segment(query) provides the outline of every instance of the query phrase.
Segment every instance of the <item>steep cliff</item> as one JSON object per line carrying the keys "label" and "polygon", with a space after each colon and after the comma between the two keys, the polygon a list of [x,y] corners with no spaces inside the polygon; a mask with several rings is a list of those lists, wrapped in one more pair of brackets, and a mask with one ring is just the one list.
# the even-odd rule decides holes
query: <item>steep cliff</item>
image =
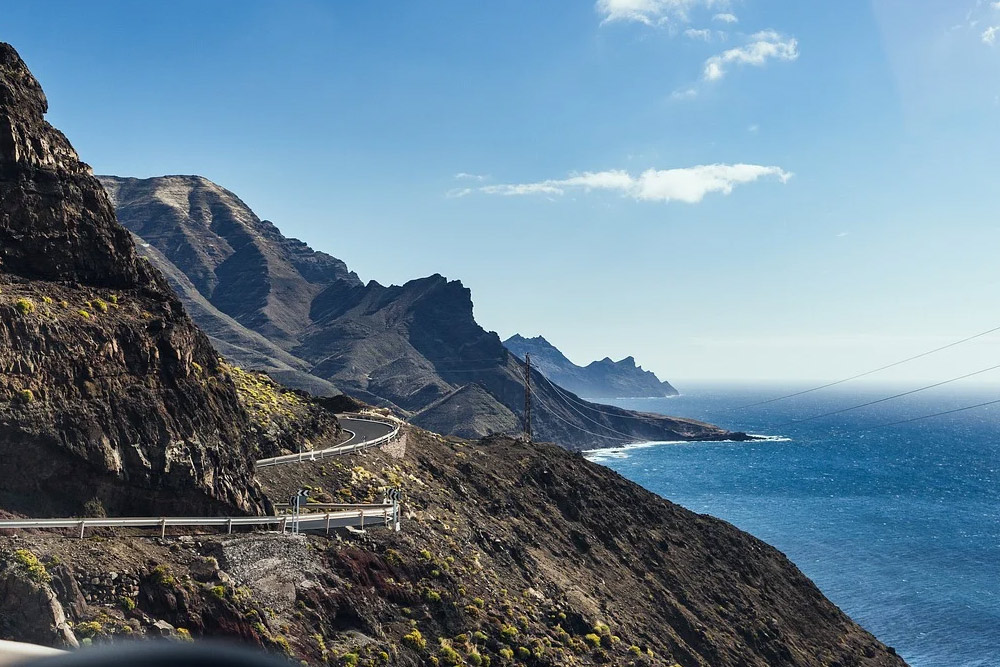
{"label": "steep cliff", "polygon": [[245,431],[248,421],[233,384],[204,334],[195,327],[156,270],[138,256],[129,233],[118,224],[106,193],[63,135],[44,120],[48,103],[37,81],[12,47],[0,42],[0,480],[0,506],[33,515],[82,513],[84,507],[120,513],[258,512],[266,503],[253,477],[253,443]]}
{"label": "steep cliff", "polygon": [[[401,482],[405,490],[403,530],[397,534],[378,527],[364,535],[318,536],[251,535],[102,539],[98,550],[86,541],[39,535],[0,538],[0,587],[32,593],[18,613],[0,614],[0,634],[61,645],[86,637],[102,642],[140,636],[226,637],[263,646],[311,664],[372,665],[523,665],[527,667],[586,665],[717,667],[903,667],[903,661],[840,611],[780,552],[724,522],[675,506],[600,466],[555,447],[494,438],[476,443],[442,438],[412,428],[403,443],[342,459],[262,469],[261,475],[268,494],[282,499],[307,482],[318,498],[364,502],[381,497],[381,488]],[[14,600],[0,591],[0,612]]]}
{"label": "steep cliff", "polygon": [[522,361],[528,353],[541,373],[557,384],[581,396],[590,398],[653,397],[665,397],[678,395],[676,389],[667,382],[659,380],[656,375],[637,366],[633,357],[626,357],[616,362],[607,357],[584,366],[575,365],[562,352],[543,337],[526,338],[516,334],[503,342],[505,346]]}
{"label": "steep cliff", "polygon": [[[298,240],[285,238],[272,223],[259,219],[236,195],[197,175],[141,179],[101,176],[123,224],[140,238],[139,249],[170,278],[195,319],[223,344],[219,348],[237,364],[263,370],[289,385],[317,392],[334,387],[374,404],[393,407],[415,423],[444,433],[472,437],[519,431],[524,402],[523,369],[494,332],[487,332],[474,320],[472,294],[461,282],[434,275],[395,286],[361,282],[340,260],[313,250]],[[632,413],[618,408],[593,405],[536,377],[535,437],[579,449],[637,440],[716,439],[741,436],[698,422]]]}

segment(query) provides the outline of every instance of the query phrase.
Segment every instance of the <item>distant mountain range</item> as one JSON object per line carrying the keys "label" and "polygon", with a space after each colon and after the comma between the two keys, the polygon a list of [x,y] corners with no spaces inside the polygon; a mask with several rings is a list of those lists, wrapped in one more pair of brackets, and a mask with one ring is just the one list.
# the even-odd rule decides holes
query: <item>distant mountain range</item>
{"label": "distant mountain range", "polygon": [[616,362],[607,357],[601,360],[592,362],[585,367],[574,364],[562,352],[541,336],[529,338],[516,334],[503,342],[505,346],[522,361],[529,352],[533,364],[540,372],[558,385],[585,398],[666,397],[678,395],[677,390],[666,381],[661,381],[652,371],[647,371],[636,365],[634,357],[630,356]]}
{"label": "distant mountain range", "polygon": [[[168,176],[145,179],[100,176],[101,181],[115,206],[119,221],[135,235],[139,252],[164,273],[196,322],[208,333],[219,351],[238,364],[267,372],[280,382],[318,394],[347,393],[369,402],[393,408],[416,424],[440,433],[469,437],[520,431],[524,400],[522,363],[505,348],[497,334],[483,330],[474,320],[471,292],[460,283],[435,275],[388,287],[372,281],[365,284],[340,260],[283,235],[273,223],[258,218],[235,194],[199,176]],[[589,404],[568,391],[551,388],[541,376],[535,378],[534,432],[536,437],[577,449],[610,445],[630,440],[719,439],[733,435],[704,423]]]}

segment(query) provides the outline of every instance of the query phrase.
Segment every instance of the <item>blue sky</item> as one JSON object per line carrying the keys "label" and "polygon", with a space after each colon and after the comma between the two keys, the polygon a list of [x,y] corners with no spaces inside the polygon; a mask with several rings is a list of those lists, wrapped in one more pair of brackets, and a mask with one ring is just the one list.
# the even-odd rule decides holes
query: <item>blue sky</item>
{"label": "blue sky", "polygon": [[[131,176],[196,172],[230,189],[285,232],[347,261],[365,279],[397,283],[437,271],[472,288],[479,322],[504,336],[543,334],[577,362],[630,355],[668,379],[810,379],[839,378],[1000,324],[996,310],[1000,132],[1000,29],[1000,8],[988,0],[882,0],[832,3],[753,0],[607,0],[593,2],[253,2],[89,3],[6,0],[0,20],[0,38],[15,45],[42,83],[50,99],[50,117],[97,172]],[[1000,346],[991,338],[895,371],[884,379],[939,379],[995,364]]]}

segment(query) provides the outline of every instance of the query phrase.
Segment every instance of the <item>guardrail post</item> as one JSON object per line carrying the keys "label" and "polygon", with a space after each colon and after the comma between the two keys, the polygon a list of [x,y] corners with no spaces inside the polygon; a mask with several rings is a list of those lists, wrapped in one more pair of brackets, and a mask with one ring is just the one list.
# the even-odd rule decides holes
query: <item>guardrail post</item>
{"label": "guardrail post", "polygon": [[364,520],[365,516],[364,509],[360,509],[362,510],[359,510],[360,516],[360,528],[363,532],[364,530]]}
{"label": "guardrail post", "polygon": [[393,500],[393,516],[394,532],[400,532],[401,528],[400,523],[400,506],[398,500]]}
{"label": "guardrail post", "polygon": [[86,523],[83,519],[80,522],[80,530],[79,539],[84,539],[84,535]]}
{"label": "guardrail post", "polygon": [[325,530],[326,534],[329,535],[330,531],[331,515],[329,511],[326,513]]}
{"label": "guardrail post", "polygon": [[161,518],[160,524],[161,530],[161,538],[165,538],[166,524],[166,518]]}
{"label": "guardrail post", "polygon": [[227,530],[228,534],[232,534],[232,530],[233,524],[232,518],[229,518],[227,522]]}
{"label": "guardrail post", "polygon": [[281,526],[281,534],[285,534],[286,530],[287,520],[287,516],[282,517]]}

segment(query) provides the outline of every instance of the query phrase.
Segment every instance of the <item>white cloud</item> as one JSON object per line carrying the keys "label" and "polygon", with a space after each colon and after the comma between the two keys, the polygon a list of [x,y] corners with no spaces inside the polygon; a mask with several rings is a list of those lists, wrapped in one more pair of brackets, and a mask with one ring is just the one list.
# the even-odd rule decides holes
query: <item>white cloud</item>
{"label": "white cloud", "polygon": [[731,13],[718,13],[713,16],[714,20],[726,23],[734,24],[738,22],[739,20],[737,16]]}
{"label": "white cloud", "polygon": [[717,7],[724,8],[729,4],[727,0],[597,0],[595,8],[603,17],[602,23],[621,21],[627,21],[639,22],[651,26],[660,25],[674,19],[685,22],[689,20],[689,14],[692,9],[701,7],[706,8],[712,8]]}
{"label": "white cloud", "polygon": [[712,31],[708,29],[699,29],[689,28],[684,31],[684,35],[690,39],[694,39],[708,41],[712,40]]}
{"label": "white cloud", "polygon": [[735,186],[750,183],[766,177],[775,177],[784,184],[794,175],[778,167],[747,164],[713,164],[663,170],[649,169],[635,176],[623,170],[611,170],[576,174],[564,179],[552,179],[531,183],[494,185],[479,187],[478,191],[486,194],[510,196],[532,195],[536,194],[563,195],[567,190],[602,191],[616,192],[639,201],[699,203],[706,195],[713,193],[730,194]]}
{"label": "white cloud", "polygon": [[671,95],[671,99],[676,100],[688,100],[696,98],[698,95],[698,90],[692,86],[688,88],[675,90]]}
{"label": "white cloud", "polygon": [[465,172],[459,172],[453,175],[456,180],[472,180],[481,182],[489,180],[490,176],[486,175],[477,174]]}
{"label": "white cloud", "polygon": [[1000,32],[1000,26],[991,26],[985,30],[982,34],[981,38],[983,43],[992,46],[996,43],[998,32]]}
{"label": "white cloud", "polygon": [[750,42],[741,47],[730,49],[708,59],[705,63],[703,71],[703,78],[708,81],[717,81],[724,77],[730,65],[742,66],[747,65],[762,67],[771,59],[787,61],[795,61],[799,56],[797,39],[793,38],[787,38],[772,30],[767,30],[751,35]]}

